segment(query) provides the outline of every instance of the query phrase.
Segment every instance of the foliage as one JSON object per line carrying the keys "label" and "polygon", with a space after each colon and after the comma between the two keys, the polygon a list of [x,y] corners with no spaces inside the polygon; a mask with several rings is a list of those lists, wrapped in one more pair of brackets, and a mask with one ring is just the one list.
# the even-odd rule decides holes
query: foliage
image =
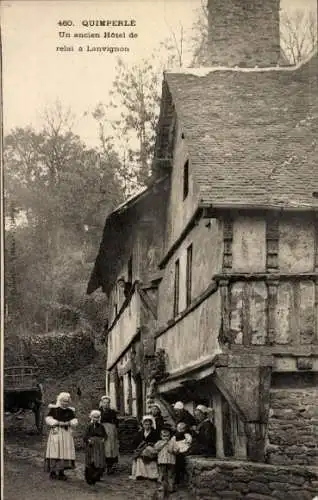
{"label": "foliage", "polygon": [[201,5],[199,9],[197,9],[197,16],[195,21],[193,25],[193,33],[191,38],[190,43],[192,47],[192,60],[191,65],[192,67],[207,66],[209,61],[208,54],[208,12],[206,4],[201,0]]}
{"label": "foliage", "polygon": [[[119,58],[117,63],[115,80],[110,95],[110,103],[107,107],[101,103],[98,104],[93,114],[99,125],[101,148],[108,147],[105,137],[105,128],[111,129],[113,134],[112,139],[116,144],[120,155],[122,169],[118,171],[119,178],[123,182],[127,194],[138,187],[147,185],[151,172],[151,165],[159,107],[161,75],[156,71],[150,59],[144,59],[140,64],[129,66],[125,64],[123,60]],[[109,116],[116,117],[109,120]]]}
{"label": "foliage", "polygon": [[[115,171],[120,162],[115,152],[110,150],[107,155],[88,148],[71,130],[70,113],[63,111],[60,105],[56,105],[55,109],[46,111],[42,130],[36,133],[31,127],[14,129],[4,140],[5,177],[6,251],[5,267],[6,289],[6,319],[9,330],[49,331],[60,326],[75,327],[78,323],[77,310],[81,308],[91,320],[91,303],[83,299],[91,267],[86,261],[88,256],[96,254],[106,214],[123,199],[122,188]],[[61,305],[72,309],[72,314],[62,314]]]}
{"label": "foliage", "polygon": [[151,359],[150,363],[149,380],[153,380],[154,379],[157,381],[161,380],[167,375],[166,368],[166,354],[164,350],[160,349],[155,352],[153,359]]}

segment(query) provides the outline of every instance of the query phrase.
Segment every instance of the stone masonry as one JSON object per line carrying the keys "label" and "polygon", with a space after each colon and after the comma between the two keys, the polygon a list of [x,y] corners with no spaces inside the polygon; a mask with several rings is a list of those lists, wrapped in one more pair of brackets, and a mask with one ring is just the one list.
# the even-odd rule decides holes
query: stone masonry
{"label": "stone masonry", "polygon": [[303,389],[275,390],[271,390],[270,414],[268,428],[268,434],[267,457],[269,462],[273,464],[286,464],[311,465],[318,466],[318,388],[301,388]]}
{"label": "stone masonry", "polygon": [[305,467],[289,467],[269,465],[249,462],[227,461],[195,457],[189,457],[187,464],[190,490],[196,500],[239,500],[243,499],[250,500],[312,500],[318,493],[318,472]]}
{"label": "stone masonry", "polygon": [[278,64],[280,57],[279,16],[279,0],[209,0],[208,4],[209,20],[209,65],[236,66],[244,66],[253,67],[257,65],[262,66],[272,66]]}

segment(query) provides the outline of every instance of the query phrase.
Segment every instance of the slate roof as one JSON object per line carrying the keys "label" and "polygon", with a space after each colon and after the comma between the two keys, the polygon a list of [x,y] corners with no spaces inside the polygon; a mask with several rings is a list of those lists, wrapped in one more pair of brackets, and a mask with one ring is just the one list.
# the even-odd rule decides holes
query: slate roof
{"label": "slate roof", "polygon": [[189,151],[191,173],[200,190],[202,205],[246,206],[318,208],[318,200],[312,196],[313,191],[318,191],[318,59],[316,52],[309,60],[295,68],[247,69],[212,68],[203,72],[203,76],[195,75],[196,71],[168,72],[164,75],[185,136]]}

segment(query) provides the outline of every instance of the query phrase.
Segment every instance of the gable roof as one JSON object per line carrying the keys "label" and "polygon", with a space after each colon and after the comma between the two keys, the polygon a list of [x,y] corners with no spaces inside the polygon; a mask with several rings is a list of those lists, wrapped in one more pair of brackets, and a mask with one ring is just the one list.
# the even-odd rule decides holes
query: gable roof
{"label": "gable roof", "polygon": [[140,216],[139,211],[143,212],[148,209],[143,206],[156,197],[162,197],[165,186],[168,181],[168,177],[166,176],[152,182],[150,186],[142,189],[115,208],[106,218],[103,234],[98,254],[95,261],[94,267],[89,280],[87,288],[87,294],[91,294],[100,287],[108,295],[113,285],[121,258],[127,249],[127,243],[132,232],[132,218],[136,226]]}
{"label": "gable roof", "polygon": [[309,59],[297,67],[279,68],[219,68],[166,72],[165,81],[170,92],[188,146],[192,176],[200,189],[201,205],[226,206],[301,207],[305,208],[318,207],[318,200],[311,194],[318,189],[318,144],[318,58],[315,52]]}

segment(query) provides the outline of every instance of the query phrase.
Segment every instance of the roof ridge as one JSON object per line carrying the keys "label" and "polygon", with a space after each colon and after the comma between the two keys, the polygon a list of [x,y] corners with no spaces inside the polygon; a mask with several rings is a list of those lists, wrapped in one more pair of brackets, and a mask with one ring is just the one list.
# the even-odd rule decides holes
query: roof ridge
{"label": "roof ridge", "polygon": [[164,74],[187,74],[195,76],[206,76],[213,72],[228,72],[251,73],[257,73],[276,71],[296,71],[309,62],[318,52],[316,46],[306,58],[305,58],[296,65],[283,66],[277,65],[278,66],[262,67],[257,66],[253,67],[242,67],[236,66],[232,67],[224,66],[199,67],[195,68],[180,68],[168,70],[165,71]]}

